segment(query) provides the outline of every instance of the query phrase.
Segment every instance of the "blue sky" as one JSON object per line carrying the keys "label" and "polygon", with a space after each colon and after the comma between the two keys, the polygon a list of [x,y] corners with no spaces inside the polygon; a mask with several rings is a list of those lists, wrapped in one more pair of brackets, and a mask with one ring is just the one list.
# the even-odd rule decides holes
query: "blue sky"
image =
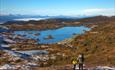
{"label": "blue sky", "polygon": [[1,16],[3,14],[20,14],[25,15],[23,14],[30,15],[68,15],[72,16],[81,15],[115,15],[115,0],[0,0],[0,12]]}

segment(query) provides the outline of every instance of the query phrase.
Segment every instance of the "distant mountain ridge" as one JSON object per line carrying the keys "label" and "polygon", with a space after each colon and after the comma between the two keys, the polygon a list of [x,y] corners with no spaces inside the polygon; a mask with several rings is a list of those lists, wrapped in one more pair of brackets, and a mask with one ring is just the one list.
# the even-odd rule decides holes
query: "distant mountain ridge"
{"label": "distant mountain ridge", "polygon": [[[69,18],[73,19],[76,18],[74,19],[79,18],[83,18],[88,17],[90,16],[65,16],[61,15],[57,16],[49,16],[45,15],[47,16],[35,15],[0,15],[0,23],[3,23],[9,21],[14,21],[16,19],[21,19],[32,18],[37,18],[35,19],[40,18],[62,18],[71,19]],[[30,19],[30,20],[31,20],[32,19]]]}
{"label": "distant mountain ridge", "polygon": [[[81,17],[75,17],[63,16],[37,16],[39,17],[43,18],[43,17],[47,19],[43,20],[45,19],[37,20],[36,20],[23,21],[23,20],[18,21],[14,20],[10,20],[4,23],[5,25],[10,24],[23,24],[21,25],[26,24],[31,24],[29,23],[34,24],[46,23],[50,24],[48,23],[56,23],[69,22],[70,21],[71,22],[75,21],[86,22],[96,22],[101,20],[102,22],[102,20],[105,21],[112,18],[115,18],[115,16],[110,17],[106,16],[86,16],[79,18]],[[27,16],[30,17],[34,17],[34,16]],[[12,16],[13,17],[9,19],[11,19],[14,17]],[[17,17],[19,18],[22,16]],[[23,15],[22,17],[24,17]],[[36,17],[37,17],[36,15],[35,18]],[[11,17],[11,16],[10,15],[10,17]],[[26,18],[27,18],[27,17],[26,16]]]}
{"label": "distant mountain ridge", "polygon": [[40,15],[36,16],[24,15],[1,15],[0,18],[0,22],[4,22],[2,23],[9,21],[14,21],[14,19],[29,18],[45,18],[50,16],[38,16]]}

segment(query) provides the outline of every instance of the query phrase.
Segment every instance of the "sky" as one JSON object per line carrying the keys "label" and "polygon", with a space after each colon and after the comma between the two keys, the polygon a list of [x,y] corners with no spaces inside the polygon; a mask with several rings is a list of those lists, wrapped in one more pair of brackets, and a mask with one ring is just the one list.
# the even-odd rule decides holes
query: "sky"
{"label": "sky", "polygon": [[29,15],[54,15],[52,16],[59,15],[75,16],[82,15],[115,15],[115,0],[0,0],[0,15],[13,14]]}

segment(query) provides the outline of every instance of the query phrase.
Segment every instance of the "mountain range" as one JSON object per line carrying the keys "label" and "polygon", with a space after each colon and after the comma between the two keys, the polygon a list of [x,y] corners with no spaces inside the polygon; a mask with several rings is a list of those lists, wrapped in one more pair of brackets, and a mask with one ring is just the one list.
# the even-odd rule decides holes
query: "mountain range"
{"label": "mountain range", "polygon": [[28,20],[37,20],[41,19],[54,18],[68,18],[75,19],[82,18],[91,17],[89,16],[84,16],[86,15],[78,16],[66,16],[62,15],[54,16],[49,16],[45,15],[47,16],[35,15],[18,15],[20,14],[15,15],[9,14],[11,15],[0,15],[0,22],[1,24],[8,21],[12,21],[19,20],[17,21],[21,20],[19,21],[23,20],[21,21]]}

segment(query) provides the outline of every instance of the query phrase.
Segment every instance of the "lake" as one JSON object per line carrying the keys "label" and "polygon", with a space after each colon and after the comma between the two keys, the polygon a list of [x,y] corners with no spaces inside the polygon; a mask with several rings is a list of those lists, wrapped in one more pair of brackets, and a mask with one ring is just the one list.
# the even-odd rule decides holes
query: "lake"
{"label": "lake", "polygon": [[44,50],[30,50],[26,51],[15,51],[23,54],[32,55],[37,55],[44,54],[48,54],[48,51]]}
{"label": "lake", "polygon": [[90,28],[82,26],[77,26],[79,27],[64,27],[56,29],[50,30],[46,30],[38,31],[34,30],[33,32],[33,30],[27,31],[14,31],[14,34],[22,35],[26,37],[26,38],[40,40],[36,43],[47,44],[51,44],[59,42],[68,38],[70,38],[77,34],[82,34],[86,31],[89,31],[90,29]]}

